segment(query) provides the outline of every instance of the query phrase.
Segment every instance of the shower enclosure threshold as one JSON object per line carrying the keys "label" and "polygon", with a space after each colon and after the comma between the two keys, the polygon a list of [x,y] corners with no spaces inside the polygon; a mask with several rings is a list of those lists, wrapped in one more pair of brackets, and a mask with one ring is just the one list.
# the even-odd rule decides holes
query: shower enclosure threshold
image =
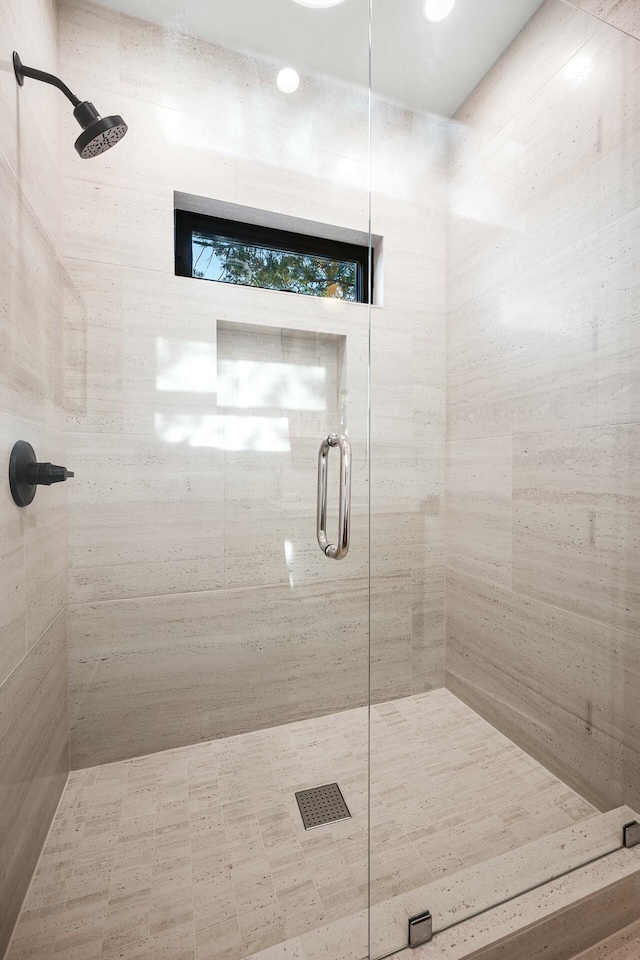
{"label": "shower enclosure threshold", "polygon": [[[457,943],[463,923],[490,913],[495,908],[517,901],[523,902],[522,898],[587,866],[595,865],[616,853],[631,854],[631,850],[623,849],[624,826],[638,817],[629,807],[622,806],[525,844],[494,858],[464,869],[453,875],[417,888],[406,895],[372,906],[371,926],[373,933],[372,956],[384,958],[407,945],[407,917],[428,911],[432,914],[434,938],[447,934]],[[629,857],[627,862],[634,863],[634,857]]]}
{"label": "shower enclosure threshold", "polygon": [[[426,885],[407,896],[396,897],[371,907],[371,951],[368,955],[362,948],[368,925],[367,911],[310,932],[278,946],[251,955],[247,960],[276,960],[281,960],[314,960],[338,956],[343,960],[380,960],[392,956],[405,960],[503,960],[510,958],[569,960],[640,918],[640,846],[630,849],[611,845],[621,838],[625,818],[637,816],[627,807],[621,807],[527,845],[441,881]],[[416,902],[429,903],[434,913],[434,939],[412,950],[407,945],[408,917]],[[535,884],[547,868],[555,871],[555,878]],[[528,882],[525,892],[509,896],[510,890]],[[583,866],[571,867],[580,856],[591,857]]]}

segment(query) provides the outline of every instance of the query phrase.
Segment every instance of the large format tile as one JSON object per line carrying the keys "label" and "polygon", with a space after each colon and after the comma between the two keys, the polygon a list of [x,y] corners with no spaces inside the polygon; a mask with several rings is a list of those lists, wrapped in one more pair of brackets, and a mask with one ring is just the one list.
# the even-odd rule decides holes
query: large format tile
{"label": "large format tile", "polygon": [[445,414],[445,352],[446,340],[445,315],[417,310],[409,312],[393,306],[386,310],[373,310],[372,315],[371,338],[371,437],[381,443],[437,442],[444,440]]}
{"label": "large format tile", "polygon": [[[233,202],[235,198],[236,170],[234,161],[216,140],[217,127],[210,126],[203,128],[202,117],[193,112],[183,111],[135,98],[113,90],[106,80],[103,85],[94,76],[89,82],[82,81],[83,96],[95,103],[103,114],[117,113],[123,116],[129,128],[127,134],[112,157],[100,156],[93,165],[65,163],[65,171],[73,181],[84,180],[102,184],[107,190],[133,189],[151,201],[152,197],[173,199],[173,191],[204,197],[210,196],[215,183],[215,199]],[[62,136],[66,143],[76,137],[77,123],[71,112],[62,117]],[[85,17],[106,21],[113,12],[89,3]],[[76,53],[77,63],[89,69],[85,48],[80,56]],[[104,37],[104,50],[109,50],[108,29]],[[94,39],[96,45],[101,34],[96,32]],[[79,20],[84,16],[78,10]],[[154,151],[148,148],[154,143]]]}
{"label": "large format tile", "polygon": [[62,404],[62,274],[59,256],[15,174],[0,153],[0,203],[3,213],[0,223],[0,243],[3,253],[0,263],[0,314],[2,318],[3,349],[0,353],[0,407],[3,412],[55,425],[58,411]]}
{"label": "large format tile", "polygon": [[[6,476],[10,452],[17,439],[32,443],[40,460],[65,463],[64,443],[61,432],[62,376],[62,325],[61,272],[59,258],[21,186],[3,159],[0,180],[4,198],[0,242],[6,252],[2,259],[2,348],[0,363],[0,406],[3,411],[1,432]],[[66,572],[65,487],[47,488],[27,510],[19,510],[11,499],[8,486],[4,485],[3,528],[3,588],[2,641],[0,656],[2,679],[25,651],[25,644],[32,645],[60,612],[66,597]]]}
{"label": "large format tile", "polygon": [[513,484],[513,588],[516,592],[591,617],[599,600],[595,594],[597,451],[597,430],[589,429],[514,437]]}
{"label": "large format tile", "polygon": [[[513,188],[514,269],[517,273],[605,227],[634,210],[640,199],[637,178],[637,98],[640,51],[637,41],[607,27],[601,27],[541,89],[523,112],[502,131],[504,165],[511,163],[514,171]],[[550,142],[553,146],[554,163],[547,163]],[[508,157],[509,147],[516,156],[515,162]]]}
{"label": "large format tile", "polygon": [[[314,159],[305,152],[303,163],[307,169],[303,172],[298,169],[300,161],[296,146],[289,170],[276,161],[270,166],[255,159],[237,159],[236,164],[236,201],[245,206],[268,210],[283,216],[301,217],[323,224],[337,225],[346,229],[367,232],[368,222],[368,168],[366,163],[356,163],[339,155],[320,150]],[[345,177],[345,166],[348,172]]]}
{"label": "large format tile", "polygon": [[413,659],[414,626],[412,612],[412,584],[410,576],[390,578],[372,577],[370,583],[369,649],[370,691],[372,703],[412,695]]}
{"label": "large format tile", "polygon": [[[218,331],[218,411],[228,426],[225,459],[225,583],[229,587],[284,583],[341,577],[367,576],[368,568],[368,529],[366,521],[369,465],[366,446],[356,441],[348,428],[346,372],[350,338],[283,330],[276,335],[267,327],[237,328],[227,324]],[[331,433],[345,431],[352,439],[351,479],[352,517],[351,547],[348,556],[337,566],[323,555],[316,541],[317,458],[320,439]],[[331,451],[329,461],[329,537],[335,539],[338,451]]]}
{"label": "large format tile", "polygon": [[427,575],[418,570],[412,572],[411,592],[412,612],[412,695],[443,687],[445,683],[445,581],[444,568]]}
{"label": "large format tile", "polygon": [[[70,680],[73,767],[119,758],[253,729],[364,703],[367,696],[368,620],[368,582],[362,579],[277,587],[251,588],[74,605],[70,609]],[[404,624],[392,625],[386,643],[406,636]]]}
{"label": "large format tile", "polygon": [[538,264],[449,315],[448,338],[448,438],[455,439],[574,428],[637,419],[639,407],[638,383],[631,373],[638,353],[638,325],[632,321],[637,283],[633,267],[639,216],[637,209],[621,219]]}
{"label": "large format tile", "polygon": [[10,452],[17,439],[32,443],[40,461],[65,464],[63,425],[63,357],[60,166],[61,94],[50,86],[29,80],[21,88],[16,81],[10,54],[17,49],[24,63],[58,74],[57,4],[50,0],[0,1],[0,17],[4,41],[0,67],[0,251],[0,466],[3,474],[0,495],[0,888],[0,954],[4,953],[69,769],[66,625],[66,484],[39,488],[37,499],[27,509],[19,509],[11,498],[7,477]]}
{"label": "large format tile", "polygon": [[640,950],[640,921],[636,921],[610,937],[580,954],[578,960],[635,960]]}
{"label": "large format tile", "polygon": [[[217,412],[218,332],[222,343],[245,337],[253,348],[242,359],[257,363],[253,369],[268,385],[268,367],[259,365],[258,346],[271,339],[273,358],[283,365],[278,369],[293,387],[295,370],[290,368],[284,344],[310,339],[334,341],[343,352],[339,413],[352,436],[366,437],[368,330],[367,310],[363,305],[172,276],[161,276],[156,271],[66,259],[65,268],[66,407],[71,431],[138,433],[170,418],[188,425],[190,416],[194,430],[201,422],[202,429]],[[290,425],[295,436],[306,422],[320,440],[320,422],[309,418],[310,412],[294,411],[297,423]],[[231,357],[222,357],[221,375],[234,369]]]}
{"label": "large format tile", "polygon": [[[452,447],[513,443],[513,492],[504,491],[504,508],[513,512],[512,544],[503,540],[503,557],[512,554],[513,594],[505,577],[490,588],[476,555],[488,560],[503,527],[494,520],[469,544],[479,507],[458,523],[459,495],[448,487],[447,537],[459,542],[447,588],[447,681],[458,693],[556,771],[566,766],[568,779],[601,805],[637,801],[639,789],[636,684],[638,653],[636,423],[640,413],[638,388],[637,257],[638,213],[637,139],[640,48],[636,40],[581,12],[577,6],[633,33],[634,4],[586,0],[578,4],[546,2],[460,109],[451,137],[447,345],[447,435]],[[463,486],[472,485],[469,466],[460,475]],[[499,496],[500,486],[491,482],[489,497]]]}
{"label": "large format tile", "polygon": [[[443,613],[444,585],[444,443],[434,443],[382,441],[374,433],[370,467],[371,486],[369,508],[362,519],[369,524],[369,534],[364,536],[365,548],[369,546],[372,610],[376,609],[378,586],[391,574],[410,577],[411,655],[411,669],[407,671],[405,695],[410,691],[417,693],[443,686],[444,622]],[[375,614],[371,622],[372,678],[373,690],[385,690],[385,673],[383,664],[378,663],[378,649],[383,633]],[[398,648],[396,672],[405,655]]]}
{"label": "large format tile", "polygon": [[3,866],[0,896],[0,949],[6,947],[64,785],[68,771],[68,736],[66,648],[66,615],[62,613],[0,688],[0,728],[2,732],[0,759],[0,846]]}
{"label": "large format tile", "polygon": [[[601,106],[603,84],[600,71],[593,76],[601,82],[586,87],[570,80],[566,66],[599,31],[598,23],[561,3],[547,0],[459,109],[452,124],[450,142],[450,225],[448,245],[447,284],[448,311],[457,310],[467,302],[512,278],[537,259],[529,249],[533,240],[543,259],[562,248],[561,237],[582,237],[574,220],[586,219],[601,195],[598,181],[586,199],[573,188],[572,177],[577,180],[574,168],[555,198],[556,208],[545,205],[546,193],[540,183],[562,184],[564,168],[580,149],[598,161],[598,154],[591,131],[591,117]],[[554,164],[547,163],[549,150],[554,150]]]}
{"label": "large format tile", "polygon": [[[449,314],[447,388],[448,439],[457,440],[583,426],[602,421],[608,415],[600,399],[599,335],[615,327],[630,294],[622,267],[631,257],[630,244],[638,215],[631,215],[628,219],[577,244],[497,286]],[[580,304],[590,301],[591,309],[586,312]],[[618,394],[612,392],[611,404],[618,403]]]}
{"label": "large format tile", "polygon": [[605,21],[618,28],[627,32],[636,38],[640,39],[640,13],[634,0],[572,0],[575,6],[588,13]]}
{"label": "large format tile", "polygon": [[479,143],[490,137],[527,106],[547,80],[553,77],[599,28],[598,24],[566,4],[547,0],[478,85],[457,112],[455,119],[463,126],[456,136],[456,149],[453,155],[452,173],[456,172],[473,154]]}
{"label": "large format tile", "polygon": [[[369,226],[369,103],[364,91],[304,77],[296,98],[282,97],[273,84],[272,64],[74,0],[61,2],[61,69],[105,110],[118,110],[131,125],[120,148],[87,166],[65,162],[66,403],[71,453],[84,479],[72,492],[70,543],[72,621],[90,641],[74,663],[82,677],[77,726],[97,750],[104,708],[114,726],[114,754],[154,749],[156,722],[162,746],[236,730],[236,723],[266,723],[363,702],[362,655],[368,639],[369,309],[356,304],[173,277],[172,210],[176,190],[368,232]],[[391,309],[374,311],[374,439],[381,444],[373,477],[376,542],[372,605],[376,615],[374,687],[381,698],[431,689],[443,681],[444,260],[446,243],[445,136],[439,119],[415,117],[389,104],[376,104],[375,218],[385,235],[384,282],[375,292]],[[354,449],[352,550],[342,564],[323,558],[315,540],[316,460],[320,438],[334,428],[349,435]],[[269,364],[282,364],[290,386],[303,367],[326,370],[324,409],[298,408],[277,390],[248,402],[246,387],[269,386]],[[108,703],[114,690],[128,704],[144,704],[144,729],[121,731]],[[207,595],[210,622],[191,636],[192,612]],[[155,664],[143,694],[132,679],[149,656]],[[361,1],[363,75],[367,74],[367,3]],[[232,698],[249,682],[249,710],[237,715]],[[178,662],[185,671],[181,693],[166,694]],[[235,941],[238,929],[212,930],[209,942]],[[193,679],[203,695],[187,707],[182,700]],[[212,707],[208,673],[221,685],[220,702]],[[277,669],[270,656],[282,644],[282,661]]]}
{"label": "large format tile", "polygon": [[[163,196],[123,187],[112,187],[93,181],[65,176],[63,180],[64,234],[62,250],[67,257],[124,265],[134,263],[141,267],[169,274],[173,272],[174,256],[173,224],[174,218],[173,194],[168,191]],[[95,222],[102,224],[102,230],[96,231]]]}
{"label": "large format tile", "polygon": [[[11,52],[17,50],[25,64],[58,74],[58,27],[57,4],[51,0],[27,0],[17,3],[12,0],[3,0],[0,4],[0,19],[3,25],[3,50],[0,62],[0,126],[3,132],[0,154],[8,163],[19,180],[24,199],[37,210],[41,226],[55,246],[59,244],[61,220],[60,179],[60,121],[64,101],[59,91],[48,85],[28,81],[22,89],[16,82]],[[74,153],[73,142],[65,146]],[[3,198],[2,209],[8,211]]]}
{"label": "large format tile", "polygon": [[638,455],[640,432],[636,424],[514,437],[514,587],[517,591],[640,636],[640,605],[638,556],[640,491],[638,483]]}
{"label": "large format tile", "polygon": [[98,83],[119,93],[119,24],[120,16],[118,12],[94,3],[87,3],[83,0],[62,0],[59,4],[59,45],[60,67],[69,83],[73,79],[79,85]]}
{"label": "large format tile", "polygon": [[[172,227],[167,223],[153,243],[149,227],[162,225],[161,204],[173,204],[173,190],[205,196],[215,190],[216,198],[290,214],[364,230],[368,229],[367,96],[353,87],[340,88],[310,80],[303,82],[296,98],[283,98],[272,81],[271,63],[120,14],[86,14],[73,0],[62,7],[61,60],[68,77],[78,79],[95,102],[106,102],[105,111],[118,109],[130,124],[130,131],[119,151],[123,164],[99,161],[89,170],[66,163],[70,215],[66,217],[68,252],[75,251],[80,238],[85,235],[94,259],[125,263],[132,237],[144,239],[137,256],[144,265],[169,271],[170,262],[156,252],[159,236],[164,254],[172,254]],[[92,237],[84,208],[97,203],[110,220],[108,229]],[[363,51],[366,44],[366,7],[363,3]],[[97,49],[104,30],[104,49]],[[311,114],[322,122],[309,124]],[[165,146],[150,152],[149,144]]]}
{"label": "large format tile", "polygon": [[[307,581],[367,576],[369,568],[369,533],[366,503],[369,467],[364,445],[354,444],[352,462],[352,506],[350,553],[338,564],[322,554],[316,537],[317,464],[319,439],[290,439],[288,452],[267,453],[250,450],[225,453],[225,514],[224,523],[225,583],[230,587],[286,583],[293,585]],[[328,499],[329,511],[327,531],[330,539],[335,541],[337,534],[338,477],[337,452],[330,455]]]}
{"label": "large format tile", "polygon": [[597,492],[595,516],[596,577],[595,590],[598,601],[595,614],[596,618],[640,637],[640,424],[622,424],[599,429],[596,434]]}
{"label": "large format tile", "polygon": [[[374,286],[374,304],[384,304],[384,312],[372,311],[372,345],[375,351],[377,337],[395,327],[401,349],[405,335],[411,330],[410,314],[421,316],[425,331],[431,323],[431,317],[445,312],[448,198],[447,193],[447,144],[449,132],[449,121],[426,112],[421,114],[397,109],[374,92],[371,101],[370,131],[371,135],[370,154],[371,221],[373,233],[384,240],[377,250],[378,262]],[[394,342],[388,341],[389,366],[375,364],[374,394],[376,381],[381,385],[396,367]],[[386,52],[377,49],[377,37],[373,36],[373,62],[386,56]],[[385,415],[380,403],[375,413]],[[401,374],[397,386],[407,378]]]}
{"label": "large format tile", "polygon": [[[24,525],[23,514],[16,506],[11,496],[9,485],[3,482],[0,492],[0,683],[7,677],[26,653],[26,593],[24,547]],[[8,475],[9,454],[15,440],[20,439],[18,423],[14,418],[1,416],[0,421],[0,445],[3,451],[2,476]]]}
{"label": "large format tile", "polygon": [[[138,270],[67,261],[67,406],[71,448],[92,483],[77,489],[72,500],[70,551],[72,599],[87,600],[208,589],[212,587],[278,583],[328,576],[331,568],[315,543],[317,448],[323,434],[346,427],[354,445],[353,476],[354,514],[365,509],[369,467],[363,442],[366,401],[366,329],[361,329],[358,305],[339,304],[337,313],[317,301],[244,288],[225,288]],[[367,574],[367,527],[355,515],[352,553],[339,570],[344,576]],[[324,372],[327,396],[315,396],[308,378]],[[275,374],[287,386],[288,396],[268,398]],[[268,395],[250,397],[264,388]],[[241,374],[245,385],[237,396]]]}
{"label": "large format tile", "polygon": [[408,443],[382,442],[374,439],[371,448],[370,476],[371,480],[370,504],[371,516],[371,570],[377,575],[408,570],[427,572],[442,568],[444,558],[444,443]]}
{"label": "large format tile", "polygon": [[[497,77],[485,79],[459,113],[463,126],[455,132],[452,165],[449,265],[448,397],[450,439],[576,427],[637,419],[639,395],[630,372],[638,361],[637,326],[632,320],[636,293],[633,268],[638,214],[637,142],[640,53],[637,42],[561,4],[545,4],[500,62],[505,70],[522,43],[534,47],[540,27],[560,18],[577,29],[578,45],[559,28],[554,43],[564,43],[563,68],[548,72],[520,59],[523,78],[537,86],[513,114],[504,111],[514,94]],[[551,142],[555,162],[547,162]],[[553,44],[544,47],[544,57],[554,50]]]}
{"label": "large format tile", "polygon": [[502,437],[447,443],[446,484],[446,566],[505,587],[511,586],[511,518],[512,508],[511,457],[512,437]]}
{"label": "large format tile", "polygon": [[637,765],[638,743],[637,697],[630,696],[638,671],[638,638],[584,618],[457,573],[447,574],[447,686],[510,736],[513,740],[604,809],[638,797]]}
{"label": "large format tile", "polygon": [[209,447],[167,442],[162,436],[72,433],[68,435],[68,456],[76,470],[76,484],[69,494],[70,592],[72,600],[109,599],[213,588],[224,584],[223,559],[223,453]]}
{"label": "large format tile", "polygon": [[[39,487],[33,502],[24,511],[23,525],[24,535],[24,560],[27,646],[33,645],[66,605],[68,560],[67,541],[67,503],[71,484],[84,482],[80,475],[77,482],[73,477],[64,483]],[[13,421],[13,429],[20,428],[23,439],[31,443],[40,461],[67,466],[73,473],[73,464],[67,462],[67,450],[63,433],[38,425]]]}

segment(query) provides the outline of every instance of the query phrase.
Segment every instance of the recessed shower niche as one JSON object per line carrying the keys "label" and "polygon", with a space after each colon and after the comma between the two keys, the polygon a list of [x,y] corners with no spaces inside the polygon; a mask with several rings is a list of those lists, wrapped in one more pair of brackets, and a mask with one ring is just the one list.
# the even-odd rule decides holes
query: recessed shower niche
{"label": "recessed shower niche", "polygon": [[[228,586],[277,583],[298,581],[317,576],[334,576],[334,571],[317,546],[315,509],[317,478],[317,458],[320,441],[332,432],[348,433],[347,388],[347,336],[325,332],[222,322],[217,327],[217,411],[225,454],[225,576]],[[366,450],[361,444],[354,456],[354,472],[366,473]],[[366,560],[356,552],[347,562],[364,572]],[[335,525],[337,521],[337,501],[329,503],[329,523]],[[330,467],[337,492],[337,459]]]}
{"label": "recessed shower niche", "polygon": [[218,411],[225,423],[225,449],[261,452],[289,453],[292,439],[309,438],[319,440],[322,436],[346,426],[346,337],[312,331],[274,328],[256,325],[218,323],[217,332],[217,393]]}

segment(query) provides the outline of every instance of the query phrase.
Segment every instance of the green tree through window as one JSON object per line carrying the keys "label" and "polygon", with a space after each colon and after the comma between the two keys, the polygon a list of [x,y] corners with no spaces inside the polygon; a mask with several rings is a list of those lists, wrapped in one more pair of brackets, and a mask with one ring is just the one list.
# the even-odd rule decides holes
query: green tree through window
{"label": "green tree through window", "polygon": [[192,275],[198,278],[324,297],[332,297],[352,301],[357,301],[357,262],[344,261],[250,244],[194,231],[192,235]]}

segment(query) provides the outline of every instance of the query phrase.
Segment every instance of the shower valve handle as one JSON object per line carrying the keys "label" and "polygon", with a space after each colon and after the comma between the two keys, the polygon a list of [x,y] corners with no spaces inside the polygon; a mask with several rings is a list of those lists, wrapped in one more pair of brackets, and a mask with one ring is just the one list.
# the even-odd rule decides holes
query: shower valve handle
{"label": "shower valve handle", "polygon": [[10,456],[9,469],[9,477],[11,492],[15,503],[22,508],[33,502],[38,485],[50,486],[73,477],[74,473],[65,467],[46,462],[38,462],[33,447],[25,441],[18,441],[14,446]]}
{"label": "shower valve handle", "polygon": [[55,465],[49,462],[38,462],[28,464],[27,469],[27,478],[31,485],[45,485],[49,486],[55,483],[66,481],[69,478],[74,477],[74,473],[61,466]]}

